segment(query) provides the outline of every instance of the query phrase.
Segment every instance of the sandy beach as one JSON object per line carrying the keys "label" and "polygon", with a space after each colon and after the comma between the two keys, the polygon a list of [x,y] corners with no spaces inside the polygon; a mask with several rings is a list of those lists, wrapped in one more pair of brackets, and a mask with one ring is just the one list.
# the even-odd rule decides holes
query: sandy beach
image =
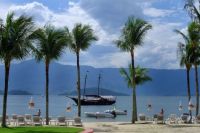
{"label": "sandy beach", "polygon": [[95,133],[113,133],[111,132],[118,133],[162,133],[199,133],[200,131],[200,124],[170,124],[172,125],[164,124],[133,124],[125,122],[98,122],[92,123],[87,122],[89,123],[84,123],[84,128],[89,129],[87,128],[91,128],[93,129]]}

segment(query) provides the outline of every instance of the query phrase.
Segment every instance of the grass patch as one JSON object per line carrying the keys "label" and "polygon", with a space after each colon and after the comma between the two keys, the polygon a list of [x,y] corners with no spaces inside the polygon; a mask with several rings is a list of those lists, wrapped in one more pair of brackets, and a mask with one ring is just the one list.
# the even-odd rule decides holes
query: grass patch
{"label": "grass patch", "polygon": [[84,130],[81,128],[64,127],[14,127],[12,128],[0,128],[0,133],[79,133]]}

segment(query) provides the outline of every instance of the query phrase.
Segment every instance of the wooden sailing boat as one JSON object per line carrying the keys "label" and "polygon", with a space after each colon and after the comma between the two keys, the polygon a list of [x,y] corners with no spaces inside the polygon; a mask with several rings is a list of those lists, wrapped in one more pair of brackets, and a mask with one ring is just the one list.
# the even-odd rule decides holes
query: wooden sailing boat
{"label": "wooden sailing boat", "polygon": [[[101,96],[100,93],[100,86],[101,74],[99,74],[98,81],[98,94],[96,95],[85,95],[85,92],[87,80],[87,72],[85,76],[84,88],[83,95],[80,100],[81,101],[81,105],[86,105],[84,106],[89,105],[111,105],[115,103],[116,102],[116,98],[113,96]],[[78,98],[76,97],[68,97],[71,98],[77,105],[78,103]]]}

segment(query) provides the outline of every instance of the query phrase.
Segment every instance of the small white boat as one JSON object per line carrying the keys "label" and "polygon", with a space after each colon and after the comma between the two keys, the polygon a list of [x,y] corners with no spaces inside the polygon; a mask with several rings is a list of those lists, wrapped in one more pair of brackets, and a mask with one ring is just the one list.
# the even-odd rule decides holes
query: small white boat
{"label": "small white boat", "polygon": [[119,110],[113,109],[111,110],[107,110],[103,112],[113,114],[114,111],[116,115],[127,115],[127,111],[125,110]]}
{"label": "small white boat", "polygon": [[103,118],[114,118],[114,115],[110,113],[100,112],[85,112],[85,115],[88,117]]}

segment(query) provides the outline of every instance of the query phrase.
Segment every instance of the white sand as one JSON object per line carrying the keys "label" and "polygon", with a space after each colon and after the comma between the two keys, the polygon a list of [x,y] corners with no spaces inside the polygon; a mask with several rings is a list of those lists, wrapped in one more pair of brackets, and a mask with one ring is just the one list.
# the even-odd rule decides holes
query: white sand
{"label": "white sand", "polygon": [[132,124],[124,122],[95,122],[91,123],[87,122],[88,123],[84,123],[84,128],[90,128],[94,129],[94,132],[97,133],[104,133],[102,132],[110,133],[114,132],[115,133],[152,133],[200,133],[200,124],[183,124],[175,125],[157,124]]}

